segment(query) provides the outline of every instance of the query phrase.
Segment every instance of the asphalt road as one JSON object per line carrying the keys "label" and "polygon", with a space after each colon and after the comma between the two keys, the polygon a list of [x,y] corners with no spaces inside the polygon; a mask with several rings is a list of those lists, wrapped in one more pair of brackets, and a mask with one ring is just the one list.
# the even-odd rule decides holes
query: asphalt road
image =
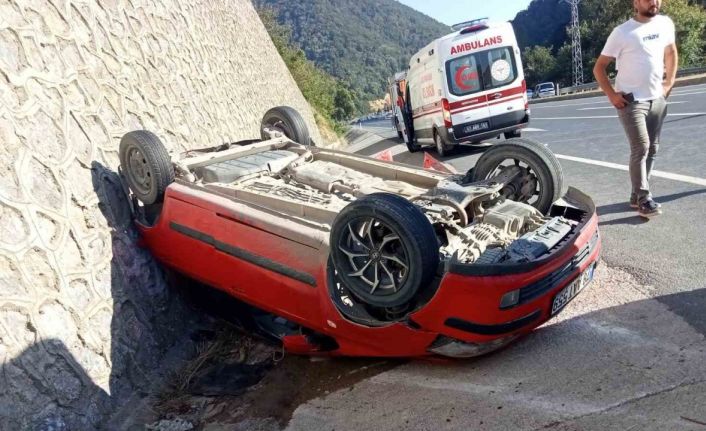
{"label": "asphalt road", "polygon": [[[523,135],[546,144],[561,160],[565,175],[565,184],[577,187],[591,195],[597,205],[604,242],[603,260],[610,265],[628,271],[644,284],[654,297],[706,288],[706,224],[703,220],[706,211],[706,85],[675,88],[669,99],[668,115],[664,123],[656,168],[660,172],[650,181],[654,198],[663,205],[663,215],[648,222],[637,215],[627,204],[631,188],[627,168],[629,154],[628,145],[614,108],[602,97],[531,105],[531,125]],[[371,155],[386,148],[392,148],[396,161],[418,165],[423,162],[423,153],[409,154],[403,144],[396,141],[388,119],[365,123],[364,128],[389,139],[359,150],[361,154]],[[430,154],[462,171],[468,170],[482,153],[483,148],[463,147],[450,157],[440,158],[432,147],[427,147]],[[706,332],[706,304],[682,304],[676,311],[689,318],[701,331]],[[673,180],[675,176],[685,176],[684,180]]]}
{"label": "asphalt road", "polygon": [[[646,222],[629,208],[628,145],[614,110],[603,97],[531,105],[532,113],[530,128],[523,134],[546,144],[561,158],[566,184],[575,186],[592,196],[598,208],[603,244],[602,263],[592,284],[554,320],[505,350],[481,358],[447,363],[411,362],[299,406],[287,427],[294,430],[426,429],[536,430],[706,430],[706,275],[706,238],[704,216],[706,209],[706,85],[677,88],[671,96],[668,116],[664,125],[656,176],[651,180],[654,198],[663,204],[664,214]],[[396,161],[421,165],[423,153],[411,154],[397,141],[388,119],[365,122],[362,128],[379,136],[355,142],[349,150],[368,155],[390,148]],[[471,168],[484,148],[468,147],[443,160],[461,171]],[[426,151],[438,158],[432,147]]]}

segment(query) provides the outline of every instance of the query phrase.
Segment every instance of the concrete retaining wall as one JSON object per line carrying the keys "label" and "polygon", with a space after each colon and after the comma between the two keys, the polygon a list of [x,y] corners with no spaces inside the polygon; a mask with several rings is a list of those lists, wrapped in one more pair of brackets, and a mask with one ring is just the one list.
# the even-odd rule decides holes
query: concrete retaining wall
{"label": "concrete retaining wall", "polygon": [[136,237],[115,176],[120,136],[131,129],[147,128],[160,136],[170,150],[181,150],[259,136],[258,124],[264,112],[275,105],[291,105],[303,114],[317,143],[321,141],[309,108],[271,42],[249,0],[199,0],[187,3],[173,0],[0,0],[0,361],[0,429],[96,429],[115,408],[145,394],[161,377],[164,358],[189,346],[181,340],[189,327],[190,313],[167,287],[163,273],[148,254],[136,247]]}

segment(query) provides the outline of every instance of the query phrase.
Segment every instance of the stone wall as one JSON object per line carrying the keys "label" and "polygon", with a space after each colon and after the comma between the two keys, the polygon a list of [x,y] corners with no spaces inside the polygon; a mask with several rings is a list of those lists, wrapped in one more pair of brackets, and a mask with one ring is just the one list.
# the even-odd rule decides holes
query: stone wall
{"label": "stone wall", "polygon": [[126,131],[142,128],[155,132],[171,151],[207,146],[259,136],[258,122],[267,108],[287,104],[302,112],[316,141],[321,142],[311,112],[271,42],[249,0],[0,0],[0,362],[0,429],[94,429],[105,424],[106,417],[131,396],[144,394],[159,376],[166,352],[187,348],[181,339],[190,325],[189,312],[165,282],[162,271],[145,251],[136,248],[136,238],[116,176],[119,140]]}

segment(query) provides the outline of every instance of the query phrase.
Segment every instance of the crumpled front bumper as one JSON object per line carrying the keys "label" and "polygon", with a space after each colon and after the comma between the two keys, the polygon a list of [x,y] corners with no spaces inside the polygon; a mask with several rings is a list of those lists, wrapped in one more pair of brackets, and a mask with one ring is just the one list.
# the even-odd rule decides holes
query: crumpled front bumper
{"label": "crumpled front bumper", "polygon": [[[588,196],[573,188],[562,198],[567,204],[555,204],[550,215],[568,211],[574,217],[580,217],[579,223],[568,237],[558,244],[548,255],[530,263],[505,265],[501,264],[481,265],[450,263],[437,291],[429,303],[411,316],[411,320],[425,330],[440,334],[428,350],[438,354],[465,353],[461,356],[473,356],[502,347],[521,335],[530,331],[553,317],[552,304],[555,296],[591,266],[596,266],[599,257],[601,245],[595,206]],[[520,302],[510,308],[500,306],[502,297],[508,293],[519,290]]]}

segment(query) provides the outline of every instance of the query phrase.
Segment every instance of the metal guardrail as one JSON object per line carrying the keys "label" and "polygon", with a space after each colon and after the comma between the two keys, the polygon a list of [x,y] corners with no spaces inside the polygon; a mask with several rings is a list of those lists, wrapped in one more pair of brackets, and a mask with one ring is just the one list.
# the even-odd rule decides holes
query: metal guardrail
{"label": "metal guardrail", "polygon": [[[559,95],[578,93],[588,91],[597,90],[598,86],[597,82],[593,82],[585,84],[578,86],[561,88]],[[694,67],[688,68],[678,69],[676,74],[677,78],[687,76],[698,74],[706,73],[706,67]],[[614,80],[611,80],[611,83],[614,83]]]}

